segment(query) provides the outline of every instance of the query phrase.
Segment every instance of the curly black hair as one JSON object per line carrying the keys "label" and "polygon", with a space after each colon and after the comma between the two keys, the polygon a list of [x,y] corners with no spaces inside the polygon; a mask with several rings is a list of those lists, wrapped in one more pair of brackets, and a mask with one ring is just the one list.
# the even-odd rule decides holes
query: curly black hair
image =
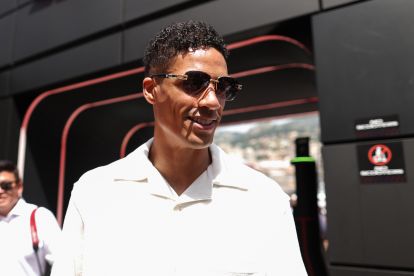
{"label": "curly black hair", "polygon": [[143,60],[145,67],[145,75],[147,76],[154,73],[165,73],[172,59],[178,55],[186,53],[191,50],[201,49],[214,48],[220,52],[226,60],[229,53],[223,39],[212,26],[204,22],[190,20],[190,21],[175,23],[168,26],[161,30],[148,44],[146,48]]}

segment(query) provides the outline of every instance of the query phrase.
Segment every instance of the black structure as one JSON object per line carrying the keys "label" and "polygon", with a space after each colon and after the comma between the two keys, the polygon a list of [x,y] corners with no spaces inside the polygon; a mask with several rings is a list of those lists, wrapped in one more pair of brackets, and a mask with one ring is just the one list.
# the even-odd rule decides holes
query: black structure
{"label": "black structure", "polygon": [[[31,201],[50,208],[62,219],[72,185],[84,171],[112,161],[127,153],[151,135],[152,112],[140,95],[142,75],[141,60],[145,44],[154,33],[170,22],[191,19],[204,20],[215,26],[231,46],[230,73],[239,77],[245,88],[239,99],[227,106],[226,123],[319,110],[321,115],[321,124],[328,204],[330,246],[328,258],[330,274],[334,276],[387,275],[414,275],[413,242],[412,201],[413,133],[413,88],[412,67],[414,41],[413,0],[258,0],[253,2],[245,0],[163,1],[105,0],[9,0],[0,2],[0,157],[19,161],[19,167],[24,168],[25,197]],[[370,173],[385,174],[387,169],[393,173],[405,173],[371,178]],[[316,92],[313,52],[315,56],[319,98]],[[370,154],[370,159],[361,158]]]}
{"label": "black structure", "polygon": [[317,202],[317,187],[318,185],[315,159],[309,155],[309,137],[296,138],[296,157],[291,161],[295,168],[296,189],[297,199],[293,212],[302,256],[307,272],[309,276],[324,276],[328,275],[322,245],[319,222],[319,212]]}
{"label": "black structure", "polygon": [[313,16],[313,30],[316,59],[318,92],[320,101],[321,131],[324,145],[323,152],[327,198],[328,217],[329,259],[332,275],[376,276],[414,275],[414,256],[410,253],[414,248],[414,202],[411,197],[414,193],[413,163],[414,137],[414,95],[413,91],[414,29],[414,1],[398,1],[377,0],[359,3]]}

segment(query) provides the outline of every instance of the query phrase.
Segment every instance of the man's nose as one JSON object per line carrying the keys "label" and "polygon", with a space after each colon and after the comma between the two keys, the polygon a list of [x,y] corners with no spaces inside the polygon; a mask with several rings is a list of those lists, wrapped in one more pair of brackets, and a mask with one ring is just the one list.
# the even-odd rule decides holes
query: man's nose
{"label": "man's nose", "polygon": [[206,89],[202,94],[198,102],[199,106],[204,106],[208,107],[212,109],[216,109],[220,108],[221,104],[221,102],[217,94],[216,85],[215,83],[210,83],[208,87]]}

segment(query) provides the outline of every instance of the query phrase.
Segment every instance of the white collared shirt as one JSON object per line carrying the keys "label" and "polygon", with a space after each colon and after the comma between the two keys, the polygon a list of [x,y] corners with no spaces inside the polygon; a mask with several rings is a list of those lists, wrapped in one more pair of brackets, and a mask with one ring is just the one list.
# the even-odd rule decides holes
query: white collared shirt
{"label": "white collared shirt", "polygon": [[[40,276],[39,269],[32,243],[30,227],[30,216],[32,212],[36,207],[35,205],[26,203],[23,199],[20,199],[6,217],[0,216],[0,275],[21,276]],[[53,263],[53,258],[58,246],[61,233],[60,229],[53,214],[48,210],[44,208],[39,208],[36,212],[35,217],[39,240],[39,246],[38,253],[42,270],[46,267],[46,259],[49,263]]]}
{"label": "white collared shirt", "polygon": [[235,275],[299,276],[306,275],[297,240],[295,228],[288,197],[274,181],[231,158],[215,145],[211,145],[212,164],[189,187],[182,195],[178,196],[148,159],[148,154],[152,139],[126,157],[111,164],[88,172],[74,185],[64,224],[65,255],[58,258],[53,269],[52,276],[102,276],[106,275],[163,276],[214,276]]}

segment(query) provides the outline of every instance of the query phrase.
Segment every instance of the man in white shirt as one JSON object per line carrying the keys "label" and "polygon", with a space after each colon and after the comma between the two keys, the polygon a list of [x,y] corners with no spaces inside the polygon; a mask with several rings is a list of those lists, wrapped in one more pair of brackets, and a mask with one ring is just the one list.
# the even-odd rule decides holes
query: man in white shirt
{"label": "man in white shirt", "polygon": [[234,275],[301,276],[306,274],[300,253],[288,197],[273,180],[227,156],[224,152],[212,143],[215,130],[221,119],[226,101],[233,100],[242,87],[236,80],[228,76],[226,60],[228,53],[223,40],[211,26],[201,22],[188,21],[171,25],[162,30],[148,45],[145,55],[146,76],[143,82],[144,97],[153,107],[155,120],[154,137],[123,159],[88,172],[74,185],[64,224],[65,255],[57,259],[52,272],[53,276],[133,275],[138,276],[215,276]]}
{"label": "man in white shirt", "polygon": [[[9,161],[0,161],[0,268],[0,274],[14,276],[43,276],[47,269],[47,265],[51,265],[60,241],[60,229],[53,214],[45,208],[39,208],[38,210],[36,205],[26,203],[26,201],[20,197],[24,189],[15,165]],[[33,242],[32,237],[33,233],[37,233],[38,241],[36,252],[33,246]],[[31,216],[34,209],[37,209],[34,215],[35,224],[31,224]],[[36,232],[33,232],[32,226],[36,226]]]}

